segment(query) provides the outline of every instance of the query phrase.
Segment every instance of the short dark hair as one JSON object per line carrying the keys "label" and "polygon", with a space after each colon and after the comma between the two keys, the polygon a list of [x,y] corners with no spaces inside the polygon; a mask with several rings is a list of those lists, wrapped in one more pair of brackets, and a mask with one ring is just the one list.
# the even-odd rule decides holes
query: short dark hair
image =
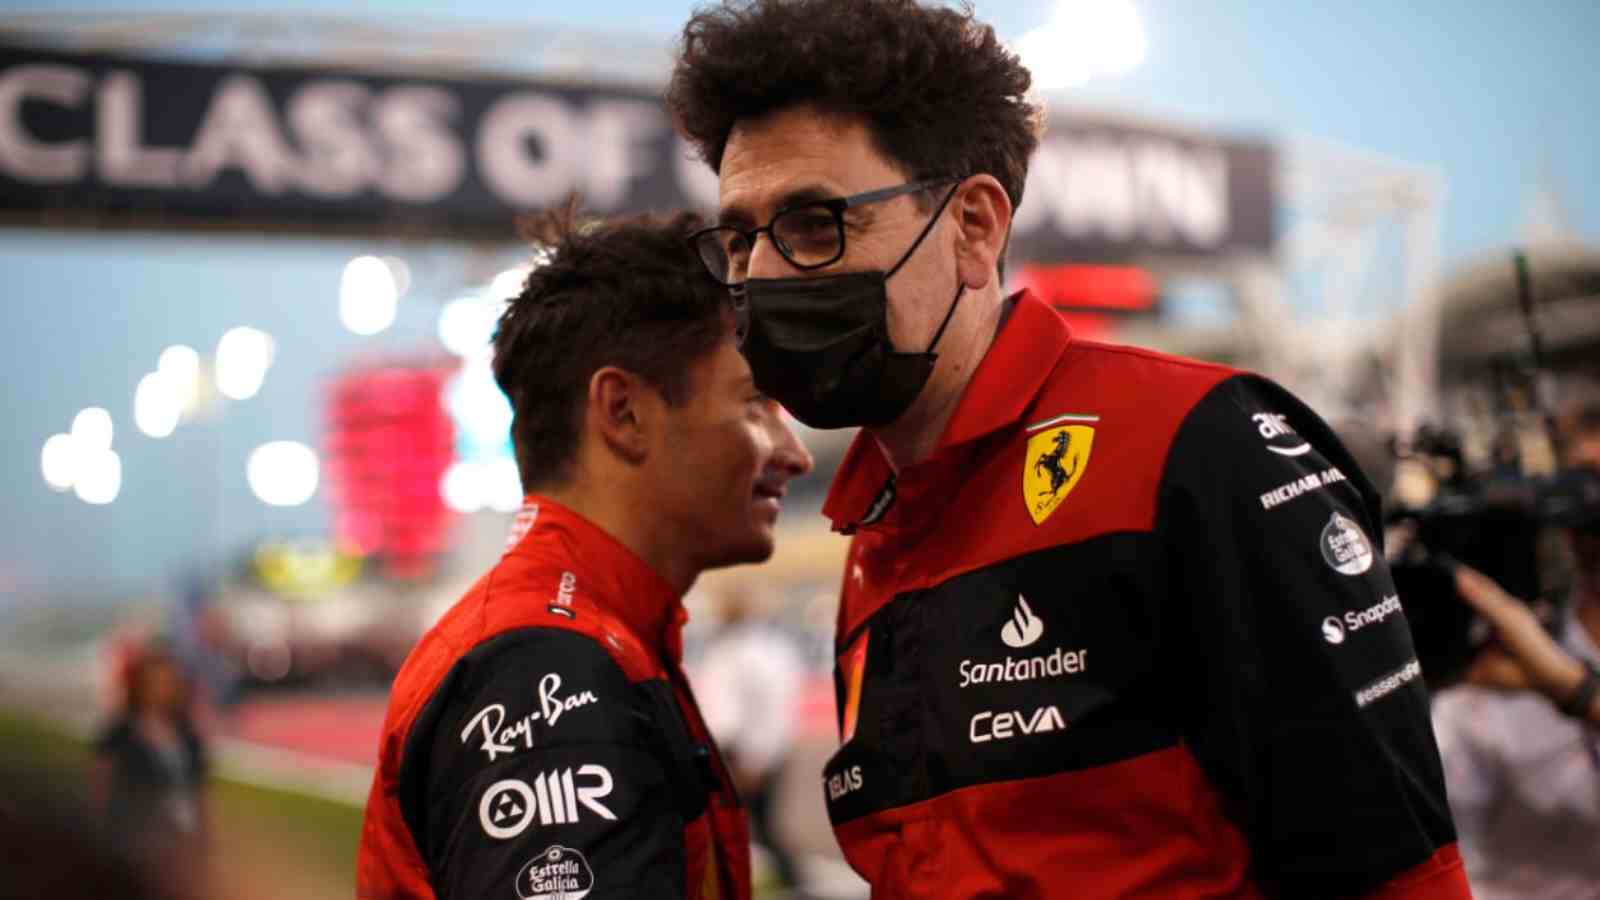
{"label": "short dark hair", "polygon": [[499,320],[493,342],[495,379],[513,407],[512,435],[521,482],[526,491],[564,483],[576,456],[590,377],[602,367],[615,366],[638,375],[660,390],[669,403],[680,404],[687,396],[689,363],[709,352],[732,328],[731,295],[711,278],[685,238],[704,223],[691,212],[669,217],[636,216],[605,221],[585,220],[571,203],[524,223],[524,232],[535,245],[540,259]]}
{"label": "short dark hair", "polygon": [[903,167],[910,179],[989,173],[1001,183],[1015,208],[1020,205],[1030,157],[1038,145],[1043,120],[1042,109],[1026,97],[1032,78],[1017,56],[1000,42],[991,27],[976,21],[970,6],[957,9],[925,6],[913,0],[730,0],[698,10],[686,25],[666,98],[678,128],[716,172],[735,123],[801,105],[864,119],[880,151]]}
{"label": "short dark hair", "polygon": [[155,640],[138,649],[127,661],[123,676],[124,699],[126,711],[137,716],[147,711],[150,703],[146,687],[147,675],[152,671],[166,666],[179,681],[179,694],[177,703],[181,715],[187,715],[191,686],[188,675],[168,644],[161,640]]}

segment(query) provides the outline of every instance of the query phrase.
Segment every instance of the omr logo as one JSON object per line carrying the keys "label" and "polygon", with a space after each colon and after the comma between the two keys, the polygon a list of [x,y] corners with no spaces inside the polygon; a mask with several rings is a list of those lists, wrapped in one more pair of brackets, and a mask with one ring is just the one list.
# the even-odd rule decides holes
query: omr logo
{"label": "omr logo", "polygon": [[1002,640],[1007,646],[1019,649],[1032,645],[1043,635],[1043,623],[1031,610],[1024,596],[1019,594],[1011,618],[1003,627],[1001,633]]}

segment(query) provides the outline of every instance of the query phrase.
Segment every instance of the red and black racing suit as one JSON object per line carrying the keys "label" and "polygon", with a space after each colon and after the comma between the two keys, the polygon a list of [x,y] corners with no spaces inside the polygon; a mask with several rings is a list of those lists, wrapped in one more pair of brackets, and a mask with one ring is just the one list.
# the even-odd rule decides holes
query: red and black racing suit
{"label": "red and black racing suit", "polygon": [[500,897],[545,900],[560,898],[749,898],[750,870],[746,817],[680,670],[683,609],[676,593],[644,563],[600,528],[548,499],[531,497],[518,522],[526,532],[497,564],[420,640],[395,679],[361,838],[357,894],[367,900]]}
{"label": "red and black racing suit", "polygon": [[895,475],[872,438],[859,436],[837,475],[825,509],[838,529],[853,533],[839,611],[837,683],[843,744],[823,774],[830,816],[849,861],[882,898],[1092,898],[1309,897],[1467,898],[1440,765],[1411,636],[1382,556],[1378,498],[1325,423],[1287,392],[1259,376],[1135,349],[1072,340],[1061,317],[1034,297],[1014,297],[997,340],[975,373],[933,457]]}

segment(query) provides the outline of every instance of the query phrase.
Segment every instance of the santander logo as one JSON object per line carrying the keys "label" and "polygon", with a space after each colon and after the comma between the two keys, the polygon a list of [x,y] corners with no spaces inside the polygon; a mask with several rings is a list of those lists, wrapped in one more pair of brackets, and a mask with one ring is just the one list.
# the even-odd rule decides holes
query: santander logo
{"label": "santander logo", "polygon": [[1027,647],[1039,640],[1043,632],[1043,622],[1032,611],[1025,598],[1019,594],[1011,619],[1002,627],[1001,638],[1007,646],[1018,649]]}

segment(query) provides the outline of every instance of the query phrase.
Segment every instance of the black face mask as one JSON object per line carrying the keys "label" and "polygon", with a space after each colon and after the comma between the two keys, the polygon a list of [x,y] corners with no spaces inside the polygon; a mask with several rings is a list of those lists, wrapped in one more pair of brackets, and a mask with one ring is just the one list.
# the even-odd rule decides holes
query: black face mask
{"label": "black face mask", "polygon": [[820,429],[887,425],[905,413],[930,378],[938,356],[934,351],[965,288],[961,284],[926,352],[896,352],[890,340],[887,323],[887,281],[904,265],[934,226],[955,192],[953,188],[910,248],[889,271],[867,271],[820,277],[746,280],[736,294],[736,304],[746,321],[741,350],[750,365],[756,386],[808,426]]}

